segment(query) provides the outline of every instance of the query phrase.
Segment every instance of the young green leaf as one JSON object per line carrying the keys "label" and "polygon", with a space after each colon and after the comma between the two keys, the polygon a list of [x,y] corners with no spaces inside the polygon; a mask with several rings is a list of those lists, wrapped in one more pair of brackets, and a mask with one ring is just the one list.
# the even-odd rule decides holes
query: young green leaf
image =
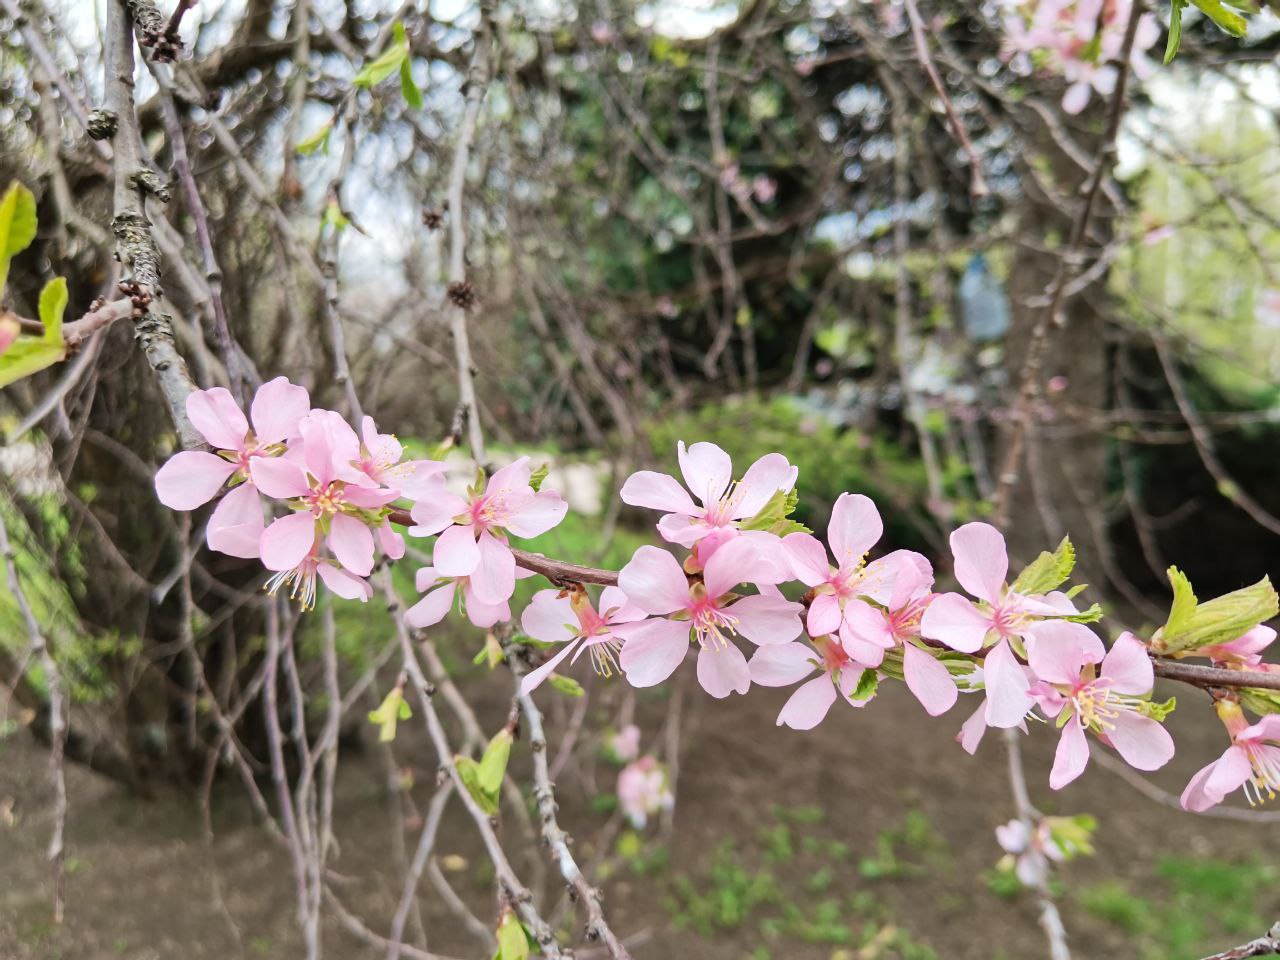
{"label": "young green leaf", "polygon": [[549,464],[544,463],[531,472],[529,483],[531,487],[535,492],[539,492],[549,473]]}
{"label": "young green leaf", "polygon": [[1182,28],[1182,14],[1189,0],[1172,0],[1171,15],[1167,44],[1163,62],[1167,65],[1174,59],[1180,47]]}
{"label": "young green leaf", "polygon": [[548,678],[548,683],[555,689],[561,693],[571,697],[579,697],[583,696],[585,691],[581,684],[573,678],[554,673]]}
{"label": "young green leaf", "polygon": [[1162,631],[1162,635],[1174,636],[1183,631],[1195,612],[1198,602],[1188,578],[1176,567],[1170,567],[1167,572],[1174,594],[1169,617]]}
{"label": "young green leaf", "polygon": [[319,150],[328,155],[330,138],[334,125],[334,116],[327,121],[312,134],[304,139],[295,146],[296,152],[307,157]]}
{"label": "young green leaf", "polygon": [[1024,595],[1034,595],[1047,593],[1057,588],[1068,579],[1075,565],[1075,551],[1069,537],[1065,537],[1053,553],[1043,552],[1020,573],[1011,588],[1014,592]]}
{"label": "young green leaf", "polygon": [[485,792],[496,798],[503,781],[513,741],[512,732],[505,727],[493,737],[487,746],[478,765],[477,780],[479,787]]}
{"label": "young green leaf", "polygon": [[394,741],[397,733],[397,721],[412,718],[412,710],[404,698],[402,689],[398,687],[390,691],[376,710],[368,712],[369,721],[379,726],[379,742],[386,743]]}
{"label": "young green leaf", "polygon": [[1189,614],[1177,612],[1178,601],[1175,596],[1175,613],[1171,615],[1172,630],[1169,623],[1159,632],[1157,649],[1162,653],[1179,654],[1231,641],[1280,612],[1280,601],[1267,576],[1257,583],[1196,605]]}
{"label": "young green leaf", "polygon": [[422,95],[413,78],[411,67],[411,60],[407,55],[400,63],[400,80],[402,93],[408,105],[416,110],[422,109],[424,101]]}
{"label": "young green leaf", "polygon": [[498,804],[496,796],[485,792],[479,784],[479,766],[472,758],[461,756],[455,756],[455,766],[462,781],[469,793],[483,812],[490,816],[495,815],[498,811]]}
{"label": "young green leaf", "polygon": [[17,336],[0,355],[0,387],[6,386],[18,380],[31,375],[64,359],[67,353],[62,331],[63,315],[68,301],[67,284],[65,278],[58,277],[47,283],[39,296],[39,315],[44,327],[43,337]]}
{"label": "young green leaf", "polygon": [[4,293],[10,261],[18,253],[26,249],[35,238],[37,226],[35,199],[30,190],[15,179],[0,200],[0,297]]}
{"label": "young green leaf", "polygon": [[496,960],[526,960],[529,956],[529,944],[523,928],[514,913],[509,909],[504,911],[496,933],[498,945]]}
{"label": "young green leaf", "polygon": [[409,43],[403,25],[397,22],[395,26],[395,38],[391,46],[373,61],[361,69],[353,79],[353,85],[371,88],[377,85],[397,71],[409,55]]}
{"label": "young green leaf", "polygon": [[850,700],[856,703],[862,703],[872,698],[876,693],[878,686],[878,675],[875,669],[864,669],[859,677],[855,688],[849,696]]}
{"label": "young green leaf", "polygon": [[1191,0],[1191,2],[1223,31],[1235,37],[1243,37],[1247,31],[1248,24],[1244,16],[1220,0]]}

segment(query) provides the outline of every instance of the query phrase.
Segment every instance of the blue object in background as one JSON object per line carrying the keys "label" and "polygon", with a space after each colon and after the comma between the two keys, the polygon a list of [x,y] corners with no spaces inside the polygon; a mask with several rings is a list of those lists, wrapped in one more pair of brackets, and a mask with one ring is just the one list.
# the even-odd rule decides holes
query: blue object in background
{"label": "blue object in background", "polygon": [[979,252],[972,256],[961,278],[958,288],[958,294],[962,325],[966,335],[973,341],[991,341],[1003,337],[1010,328],[1009,303],[1001,282],[991,271],[984,256]]}

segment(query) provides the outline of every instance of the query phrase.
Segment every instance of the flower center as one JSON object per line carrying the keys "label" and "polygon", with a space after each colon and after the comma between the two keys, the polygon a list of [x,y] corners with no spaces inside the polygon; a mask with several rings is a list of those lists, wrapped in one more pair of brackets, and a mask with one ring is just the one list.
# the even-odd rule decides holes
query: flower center
{"label": "flower center", "polygon": [[345,504],[345,498],[342,491],[343,485],[341,481],[335,481],[320,487],[315,487],[304,499],[313,516],[318,519],[340,512]]}
{"label": "flower center", "polygon": [[1247,742],[1243,745],[1253,770],[1253,777],[1244,784],[1244,792],[1251,805],[1255,806],[1275,799],[1280,787],[1280,748],[1270,748],[1257,742]]}
{"label": "flower center", "polygon": [[718,607],[713,599],[703,598],[696,602],[690,613],[695,635],[702,646],[711,646],[714,651],[728,647],[731,643],[725,633],[731,634],[735,632],[737,618]]}
{"label": "flower center", "polygon": [[314,554],[304,559],[298,566],[292,569],[275,573],[263,586],[267,593],[274,596],[281,586],[290,586],[290,598],[298,602],[303,611],[314,609],[316,596],[316,584],[318,561]]}

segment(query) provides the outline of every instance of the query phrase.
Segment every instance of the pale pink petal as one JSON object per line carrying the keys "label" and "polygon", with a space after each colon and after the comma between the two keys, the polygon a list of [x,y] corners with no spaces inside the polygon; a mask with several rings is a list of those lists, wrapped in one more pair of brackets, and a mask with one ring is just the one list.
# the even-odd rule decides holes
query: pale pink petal
{"label": "pale pink petal", "polygon": [[879,667],[883,662],[886,650],[891,647],[892,643],[887,646],[866,640],[852,633],[846,625],[842,625],[839,635],[840,645],[851,658],[863,667]]}
{"label": "pale pink petal", "polygon": [[285,571],[294,569],[307,557],[315,543],[316,533],[316,522],[309,513],[295,513],[273,521],[264,531],[260,542],[261,560],[267,569],[275,571]]}
{"label": "pale pink petal", "polygon": [[467,513],[469,504],[467,500],[445,489],[442,484],[427,497],[419,500],[411,508],[411,515],[415,525],[409,532],[415,536],[431,536],[439,533],[454,523],[456,518]]}
{"label": "pale pink petal", "polygon": [[509,547],[486,531],[478,539],[479,562],[470,576],[470,587],[478,599],[485,604],[500,604],[508,601],[515,589],[515,559]]}
{"label": "pale pink petal", "polygon": [[420,592],[424,591],[441,579],[432,566],[426,566],[419,569],[415,575],[415,588]]}
{"label": "pale pink petal", "polygon": [[210,517],[206,533],[207,542],[211,549],[232,556],[248,559],[259,557],[260,541],[264,528],[263,511],[260,496],[252,485],[244,484],[230,491],[219,503]]}
{"label": "pale pink petal", "polygon": [[877,508],[871,499],[861,494],[842,493],[833,506],[828,531],[828,537],[837,565],[841,567],[857,562],[880,538],[883,532],[883,523]]}
{"label": "pale pink petal", "polygon": [[289,499],[310,493],[310,486],[302,469],[297,464],[283,458],[252,457],[249,462],[250,472],[254,485],[266,496],[278,499]]}
{"label": "pale pink petal", "polygon": [[447,616],[454,602],[456,586],[453,580],[428,593],[405,613],[405,623],[414,628],[420,629],[436,625]]}
{"label": "pale pink petal", "polygon": [[1050,788],[1056,790],[1061,789],[1077,778],[1087,766],[1090,750],[1086,735],[1078,718],[1073,716],[1063,727],[1050,776]]}
{"label": "pale pink petal", "polygon": [[186,410],[192,424],[215,449],[243,450],[246,435],[249,430],[248,422],[229,391],[221,387],[215,387],[207,390],[196,390],[187,397]]}
{"label": "pale pink petal", "polygon": [[1111,681],[1111,690],[1126,694],[1143,694],[1151,691],[1154,685],[1154,670],[1150,659],[1143,644],[1131,633],[1126,632],[1118,638],[1102,662],[1100,674]]}
{"label": "pale pink petal", "polygon": [[470,576],[480,564],[480,552],[476,542],[475,528],[471,526],[455,526],[448,527],[438,538],[432,552],[433,563],[440,576]]}
{"label": "pale pink petal", "polygon": [[1239,741],[1254,739],[1280,741],[1280,714],[1267,714],[1256,723],[1245,728],[1234,738]]}
{"label": "pale pink petal", "polygon": [[484,492],[487,496],[531,493],[530,483],[531,471],[529,456],[522,456],[511,463],[499,469],[489,479]]}
{"label": "pale pink petal", "polygon": [[432,460],[415,460],[402,462],[396,468],[394,483],[402,495],[411,500],[418,501],[433,495],[434,491],[442,487],[443,476],[447,471],[447,464]]}
{"label": "pale pink petal", "polygon": [[688,493],[673,476],[650,471],[639,471],[630,475],[623,485],[619,494],[622,501],[631,506],[653,509],[675,514],[690,516],[701,512],[694,504]]}
{"label": "pale pink petal", "polygon": [[363,579],[353,575],[339,568],[326,563],[320,563],[317,568],[317,573],[321,581],[336,595],[344,599],[356,599],[366,603],[372,596],[372,587]]}
{"label": "pale pink petal", "polygon": [[525,675],[521,682],[520,695],[527,695],[531,692],[553,673],[558,665],[580,644],[576,642],[567,644],[544,664]]}
{"label": "pale pink petal", "polygon": [[896,578],[900,572],[906,572],[909,577],[914,573],[914,568],[904,571],[900,562],[886,557],[871,562],[863,568],[857,582],[857,590],[859,594],[884,605],[888,606],[895,592]]}
{"label": "pale pink petal", "polygon": [[500,622],[504,622],[511,619],[511,612],[507,599],[497,603],[487,603],[477,596],[469,581],[463,580],[462,590],[467,616],[473,625],[483,628],[488,628]]}
{"label": "pale pink petal", "polygon": [[940,661],[908,642],[903,648],[903,665],[906,684],[930,716],[937,716],[948,711],[955,703],[958,697],[957,687],[947,668]]}
{"label": "pale pink petal", "polygon": [[[847,603],[843,613],[844,627],[849,634],[871,644],[886,648],[894,646],[895,638],[891,624],[882,610],[855,598]],[[812,624],[812,606],[809,623]]]}
{"label": "pale pink petal", "polygon": [[831,574],[830,566],[826,549],[818,539],[809,534],[798,532],[787,535],[782,541],[784,550],[795,577],[808,586],[814,587],[826,582]]}
{"label": "pale pink petal", "polygon": [[1059,620],[1039,622],[1031,628],[1027,640],[1028,661],[1033,672],[1038,678],[1057,684],[1073,684],[1079,679],[1082,667],[1087,663],[1098,663],[1106,652],[1101,640],[1084,625]]}
{"label": "pale pink petal", "polygon": [[567,513],[568,505],[557,492],[550,490],[542,490],[527,500],[509,514],[504,525],[509,532],[517,537],[528,538],[539,536],[559,524]]}
{"label": "pale pink petal", "polygon": [[667,679],[683,661],[689,648],[691,627],[687,621],[680,622],[663,619],[653,619],[632,626],[619,656],[619,663],[629,683],[637,688],[653,686]]}
{"label": "pale pink petal", "polygon": [[1088,83],[1081,81],[1069,86],[1063,97],[1061,105],[1064,112],[1073,115],[1081,113],[1087,105],[1091,96],[1091,88]]}
{"label": "pale pink petal", "polygon": [[949,593],[935,596],[923,614],[920,628],[922,637],[939,641],[960,652],[972,653],[980,650],[991,627],[991,619],[966,598],[958,594]]}
{"label": "pale pink petal", "polygon": [[398,498],[398,491],[392,488],[378,487],[372,487],[348,483],[343,490],[344,498],[354,506],[364,509],[376,510]]}
{"label": "pale pink petal", "polygon": [[975,597],[992,602],[999,600],[1008,569],[1008,560],[1004,537],[994,526],[980,522],[970,522],[952,532],[950,542],[955,561],[955,576],[965,590]]}
{"label": "pale pink petal", "polygon": [[631,559],[619,573],[619,586],[636,605],[650,614],[667,614],[687,607],[690,602],[688,582],[679,562],[668,551],[652,546],[643,546],[638,549]]}
{"label": "pale pink petal", "polygon": [[967,753],[974,754],[982,739],[987,728],[986,717],[986,706],[984,702],[975,710],[965,722],[958,733],[956,739]]}
{"label": "pale pink petal", "polygon": [[799,470],[790,464],[782,454],[770,453],[753,463],[734,490],[733,499],[732,519],[748,519],[758,514],[778,491],[790,491],[796,480]]}
{"label": "pale pink petal", "polygon": [[801,680],[817,669],[821,661],[820,655],[805,643],[792,642],[786,644],[762,646],[757,649],[749,661],[750,676],[753,683],[769,687],[788,686]]}
{"label": "pale pink petal", "polygon": [[338,562],[351,573],[360,577],[368,576],[372,571],[374,556],[374,541],[372,532],[367,525],[354,517],[343,514],[335,514],[331,520],[328,544]]}
{"label": "pale pink petal", "polygon": [[744,695],[750,687],[750,673],[745,656],[736,646],[730,644],[724,647],[707,645],[702,647],[698,654],[696,672],[699,683],[707,693],[716,698],[723,698],[733,691]]}
{"label": "pale pink petal", "polygon": [[1012,727],[1022,723],[1035,702],[1029,692],[1030,685],[1024,669],[1018,662],[1006,641],[1001,640],[988,652],[983,664],[984,679],[987,695],[987,721],[989,725],[1004,728]]}
{"label": "pale pink petal", "polygon": [[779,575],[784,579],[789,576],[791,566],[782,560],[781,540],[768,534],[761,537],[741,534],[717,549],[706,563],[704,570],[704,583],[709,596],[717,598],[742,583],[777,583]]}
{"label": "pale pink petal", "polygon": [[605,586],[601,592],[598,610],[608,624],[623,624],[643,620],[647,613],[629,600],[624,591],[616,586]]}
{"label": "pale pink petal", "polygon": [[729,455],[714,443],[702,442],[695,443],[686,449],[682,440],[678,445],[678,458],[681,471],[688,489],[706,505],[718,502],[726,493],[732,478],[732,465]]}
{"label": "pale pink petal", "polygon": [[933,586],[934,577],[931,564],[924,556],[914,551],[906,550],[897,550],[886,555],[877,562],[893,569],[892,589],[885,603],[889,610],[899,610],[912,600],[927,595]]}
{"label": "pale pink petal", "polygon": [[559,595],[559,590],[549,589],[536,593],[521,616],[521,625],[524,632],[535,639],[547,643],[564,643],[574,638],[578,631],[578,619],[570,599]]}
{"label": "pale pink petal", "polygon": [[782,644],[794,640],[802,631],[801,616],[805,610],[802,604],[771,595],[750,595],[737,600],[726,609],[729,615],[737,619],[734,630],[748,640],[759,645]]}
{"label": "pale pink petal", "polygon": [[157,496],[161,503],[173,510],[193,510],[212,499],[237,469],[236,465],[214,454],[202,451],[183,451],[174,455],[156,472],[155,485]]}
{"label": "pale pink petal", "polygon": [[[1238,788],[1250,779],[1253,770],[1243,751],[1233,745],[1219,759],[1205,766],[1192,777],[1179,799],[1183,808],[1195,812],[1201,812],[1222,802],[1226,795]],[[1215,781],[1212,790],[1209,785],[1211,781]]]}
{"label": "pale pink petal", "polygon": [[815,597],[810,605],[806,620],[807,630],[810,636],[817,637],[837,632],[842,622],[843,614],[838,599],[834,594],[822,593]]}
{"label": "pale pink petal", "polygon": [[251,404],[250,415],[256,440],[259,445],[268,445],[280,442],[297,435],[299,422],[310,410],[309,394],[305,388],[291,383],[287,378],[281,376],[265,383],[257,390]]}
{"label": "pale pink petal", "polygon": [[1112,725],[1107,731],[1107,738],[1110,743],[1130,766],[1143,771],[1153,771],[1165,765],[1172,757],[1175,750],[1174,742],[1165,727],[1153,719],[1130,710],[1121,710],[1111,721]]}
{"label": "pale pink petal", "polygon": [[[702,541],[716,530],[724,530],[723,539],[716,541],[716,546],[735,535],[737,531],[731,528],[713,528],[700,519],[692,519],[684,514],[670,513],[660,518],[656,526],[659,533],[664,540],[689,548]],[[705,556],[709,557],[712,551],[708,551]]]}
{"label": "pale pink petal", "polygon": [[405,542],[403,536],[391,526],[389,522],[385,522],[376,529],[379,546],[383,553],[391,560],[400,560],[405,554]]}
{"label": "pale pink petal", "polygon": [[784,725],[799,730],[807,730],[816,727],[826,715],[837,696],[837,691],[829,676],[824,673],[799,687],[786,703],[778,716],[776,723],[780,726]]}

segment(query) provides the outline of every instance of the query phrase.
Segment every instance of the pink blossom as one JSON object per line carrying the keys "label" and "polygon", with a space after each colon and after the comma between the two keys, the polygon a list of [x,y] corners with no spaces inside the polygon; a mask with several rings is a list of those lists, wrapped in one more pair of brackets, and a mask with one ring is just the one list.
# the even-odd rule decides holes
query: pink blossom
{"label": "pink blossom", "polygon": [[514,592],[516,562],[507,541],[508,534],[524,538],[535,537],[555,527],[565,516],[568,506],[558,493],[550,490],[535,491],[530,484],[531,472],[528,457],[522,457],[492,474],[482,491],[470,491],[468,498],[451,493],[438,481],[429,495],[415,502],[411,514],[416,525],[408,533],[417,536],[439,535],[432,554],[436,571],[443,577],[468,577],[474,596],[487,606],[504,605]]}
{"label": "pink blossom", "polygon": [[768,204],[776,197],[777,189],[777,181],[772,177],[766,174],[758,174],[751,180],[751,189],[755,198],[759,203]]}
{"label": "pink blossom", "polygon": [[645,756],[627,765],[618,775],[617,792],[620,808],[634,828],[643,829],[650,816],[673,807],[674,802],[665,768],[652,756]]}
{"label": "pink blossom", "polygon": [[1255,805],[1276,797],[1280,787],[1280,714],[1269,714],[1253,725],[1248,725],[1238,703],[1220,699],[1215,704],[1215,708],[1231,736],[1232,743],[1221,756],[1195,774],[1181,796],[1182,806],[1187,810],[1201,812],[1222,802],[1228,794],[1242,787],[1250,804]]}
{"label": "pink blossom", "polygon": [[811,729],[821,722],[838,697],[854,707],[862,707],[870,698],[854,701],[853,696],[864,670],[868,668],[850,658],[841,645],[828,636],[812,640],[813,646],[799,641],[759,647],[749,662],[750,681],[762,686],[786,686],[803,680],[817,670],[820,674],[801,685],[791,696],[777,717],[776,723],[800,730]]}
{"label": "pink blossom", "polygon": [[[1033,646],[1038,629],[1050,619],[1073,611],[1062,595],[1051,597],[1023,596],[1007,586],[1008,559],[1004,538],[997,529],[987,523],[971,522],[955,530],[950,536],[955,576],[962,586],[981,602],[976,603],[957,593],[936,595],[922,616],[920,636],[939,641],[960,652],[976,653],[989,643],[993,645],[984,658],[983,675],[987,696],[984,717],[988,725],[1007,728],[1019,725],[1035,703],[1030,692],[1030,681],[1018,661],[1012,642],[1029,641],[1027,646]],[[1065,631],[1083,631],[1079,639],[1083,644],[1093,634],[1082,625],[1066,622]]]}
{"label": "pink blossom", "polygon": [[[406,622],[412,627],[421,629],[438,624],[447,616],[460,593],[467,617],[473,625],[486,629],[511,619],[512,615],[507,598],[496,604],[487,603],[476,596],[469,577],[443,577],[435,567],[420,568],[415,577],[416,590],[426,594],[406,612]],[[534,576],[531,572],[518,568],[514,575],[518,579]]]}
{"label": "pink blossom", "polygon": [[8,348],[17,337],[21,330],[18,323],[6,317],[0,318],[0,355],[3,355]]}
{"label": "pink blossom", "polygon": [[[273,521],[260,536],[261,561],[270,570],[286,573],[295,569],[300,577],[323,542],[343,569],[361,579],[372,571],[374,556],[374,536],[369,523],[369,511],[378,511],[398,495],[395,490],[362,485],[372,483],[354,464],[360,443],[349,425],[334,411],[315,410],[299,422],[300,440],[291,447],[287,456],[276,458],[253,458],[249,468],[256,487],[268,496],[287,501],[295,512]],[[289,580],[274,577],[276,587]]]}
{"label": "pink blossom", "polygon": [[878,666],[886,650],[895,644],[883,631],[873,630],[862,636],[851,633],[846,611],[864,596],[882,605],[887,604],[892,596],[899,558],[893,555],[866,564],[866,554],[882,535],[883,525],[875,504],[866,496],[843,493],[834,504],[827,535],[835,558],[835,567],[829,563],[826,549],[813,535],[795,532],[784,538],[783,543],[795,577],[812,589],[813,597],[806,619],[806,627],[810,636],[839,635],[848,652],[869,666]]}
{"label": "pink blossom", "polygon": [[641,736],[640,728],[634,724],[628,724],[609,738],[607,746],[614,758],[623,762],[629,762],[637,759],[639,755]]}
{"label": "pink blossom", "polygon": [[641,547],[619,573],[619,585],[633,604],[654,617],[628,627],[619,662],[630,683],[638,687],[652,686],[668,678],[685,658],[692,635],[699,645],[697,672],[699,682],[710,695],[721,698],[733,691],[744,694],[750,685],[750,674],[745,657],[731,639],[736,634],[758,645],[781,644],[794,639],[800,631],[803,607],[774,592],[738,597],[729,592],[740,583],[773,584],[784,578],[774,557],[768,555],[755,538],[737,537],[716,551],[707,563],[700,579],[690,580],[672,554],[653,546]]}
{"label": "pink blossom", "polygon": [[573,652],[573,663],[584,650],[589,651],[596,672],[608,677],[617,670],[616,657],[622,646],[626,631],[613,628],[645,619],[645,612],[629,602],[624,592],[617,587],[607,585],[601,593],[599,613],[592,605],[585,591],[576,590],[566,593],[552,589],[537,592],[524,612],[520,621],[524,632],[534,639],[549,643],[564,644],[563,648],[542,665],[525,676],[521,684],[521,694],[528,694],[544,681],[567,656]]}
{"label": "pink blossom", "polygon": [[1088,729],[1117,751],[1127,763],[1142,771],[1156,770],[1168,762],[1174,752],[1173,740],[1161,724],[1148,715],[1149,697],[1154,685],[1154,671],[1144,645],[1130,633],[1123,634],[1105,655],[1095,677],[1094,651],[1082,643],[1057,643],[1037,648],[1032,667],[1039,680],[1035,692],[1041,709],[1049,718],[1059,718],[1063,711],[1067,712],[1055,758],[1050,777],[1051,789],[1061,789],[1079,776],[1087,765],[1090,750],[1085,733]]}
{"label": "pink blossom", "polygon": [[1265,625],[1258,625],[1233,640],[1220,644],[1198,648],[1193,652],[1198,656],[1205,656],[1222,665],[1253,669],[1261,667],[1265,670],[1267,665],[1262,664],[1262,652],[1275,641],[1277,634],[1275,629]]}
{"label": "pink blossom", "polygon": [[372,481],[371,485],[395,488],[400,495],[415,501],[427,495],[447,469],[443,462],[426,459],[403,461],[403,447],[394,435],[379,433],[372,418],[366,415],[362,421],[360,454],[354,465]]}
{"label": "pink blossom", "polygon": [[155,485],[159,500],[173,510],[193,510],[211,500],[228,485],[232,488],[218,504],[210,518],[206,536],[211,549],[236,557],[251,558],[259,557],[259,539],[264,527],[261,501],[255,489],[250,468],[252,461],[282,455],[285,441],[296,435],[299,422],[308,412],[310,403],[307,391],[281,376],[262,385],[253,397],[248,421],[228,390],[220,387],[192,392],[185,401],[189,420],[215,451],[181,451],[169,459],[156,474]]}
{"label": "pink blossom", "polygon": [[932,717],[946,712],[955,704],[958,694],[956,683],[947,667],[919,643],[921,619],[931,600],[932,568],[924,557],[910,551],[900,551],[885,559],[892,558],[896,567],[891,595],[884,605],[874,605],[855,598],[844,608],[845,624],[842,630],[842,643],[856,658],[861,659],[861,650],[883,651],[897,647],[901,649],[904,680],[912,693]]}
{"label": "pink blossom", "polygon": [[1023,820],[1012,820],[995,829],[998,844],[1014,859],[1016,876],[1026,886],[1030,887],[1042,881],[1045,875],[1045,861],[1063,862],[1067,855],[1053,837],[1048,818],[1043,818],[1031,829]]}
{"label": "pink blossom", "polygon": [[304,610],[315,606],[317,578],[336,595],[344,599],[356,599],[366,603],[372,596],[372,588],[364,578],[351,574],[331,558],[319,555],[319,544],[314,544],[306,556],[294,566],[277,572],[266,582],[265,589],[273,595],[284,585],[290,588],[290,598],[297,601]]}
{"label": "pink blossom", "polygon": [[699,507],[674,477],[652,471],[639,471],[629,477],[620,491],[621,499],[629,505],[667,511],[658,524],[658,531],[665,540],[690,547],[712,532],[724,530],[736,531],[741,522],[758,514],[776,493],[791,491],[799,471],[780,454],[771,453],[757,460],[738,483],[732,483],[733,471],[730,456],[717,445],[705,442],[694,443],[687,450],[681,441],[678,445],[678,459],[685,484],[702,503]]}

